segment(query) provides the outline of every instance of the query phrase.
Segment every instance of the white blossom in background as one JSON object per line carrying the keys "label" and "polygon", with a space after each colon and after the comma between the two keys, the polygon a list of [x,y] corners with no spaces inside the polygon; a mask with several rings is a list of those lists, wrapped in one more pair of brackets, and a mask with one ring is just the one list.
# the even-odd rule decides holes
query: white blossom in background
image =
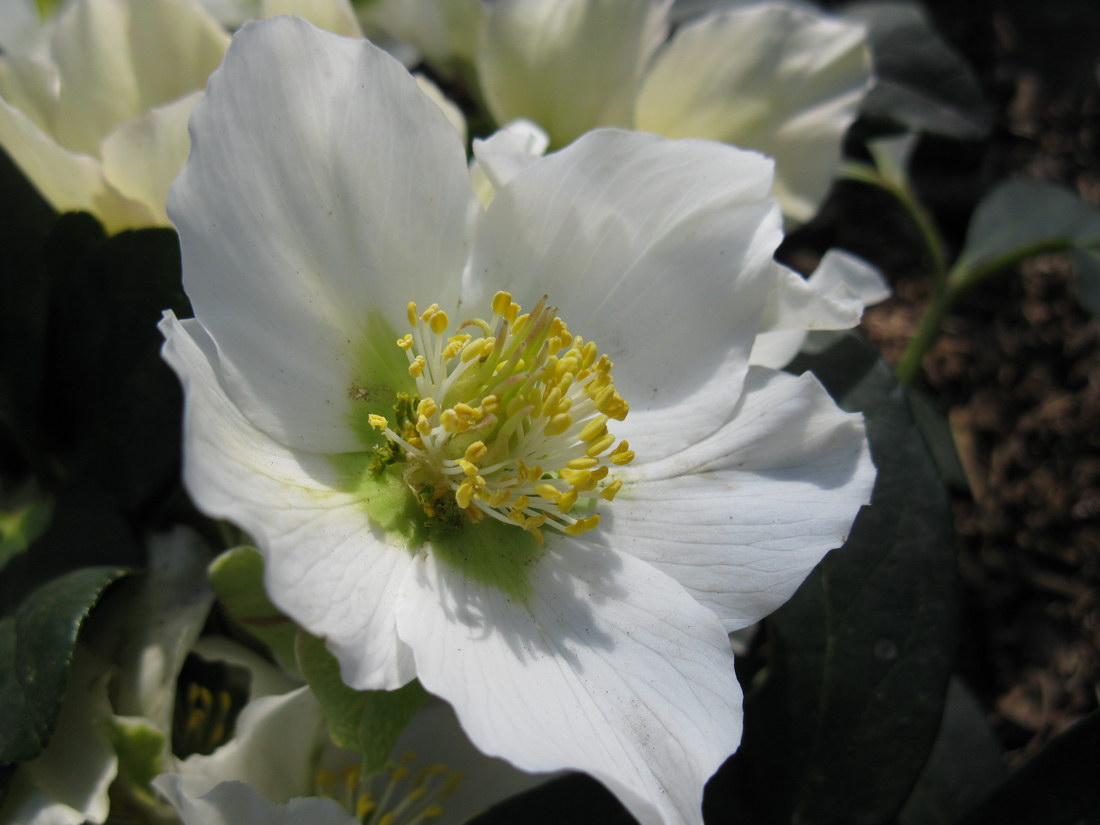
{"label": "white blossom in background", "polygon": [[642,823],[700,822],[703,784],[740,742],[741,700],[727,635],[783,604],[826,551],[842,543],[875,478],[860,417],[839,411],[816,380],[749,366],[749,354],[768,310],[783,217],[771,197],[771,161],[718,143],[600,129],[515,171],[516,147],[483,143],[477,161],[495,190],[487,210],[477,199],[457,132],[399,64],[367,42],[336,38],[290,17],[244,26],[191,121],[193,151],[170,196],[169,212],[180,233],[185,285],[197,317],[164,319],[165,356],[186,386],[185,482],[199,508],[250,531],[264,555],[266,589],[278,607],[328,644],[352,688],[393,689],[414,678],[451,704],[474,745],[529,772],[582,769],[606,784]]}
{"label": "white blossom in background", "polygon": [[[0,32],[5,50],[0,59],[0,144],[56,211],[90,211],[113,233],[124,229],[170,225],[164,206],[170,184],[182,166],[190,147],[186,123],[201,96],[210,72],[220,64],[230,36],[199,0],[73,0],[62,7],[56,17],[39,26],[33,9],[20,0],[5,0],[0,13],[11,12]],[[335,33],[351,37],[363,37],[349,0],[258,0],[232,3],[208,1],[210,8],[227,24],[239,24],[238,15],[265,17],[293,13]],[[462,134],[466,128],[461,113],[424,77],[418,81],[433,95]],[[30,48],[13,52],[6,43],[30,37]]]}
{"label": "white blossom in background", "polygon": [[597,126],[621,126],[678,138],[707,138],[763,152],[776,160],[775,195],[789,220],[801,222],[813,217],[829,189],[839,164],[842,139],[872,81],[870,59],[863,26],[793,4],[769,1],[744,7],[719,7],[678,27],[669,40],[669,0],[498,0],[491,4],[476,64],[484,99],[499,124],[526,117],[544,127],[555,146],[562,146]]}

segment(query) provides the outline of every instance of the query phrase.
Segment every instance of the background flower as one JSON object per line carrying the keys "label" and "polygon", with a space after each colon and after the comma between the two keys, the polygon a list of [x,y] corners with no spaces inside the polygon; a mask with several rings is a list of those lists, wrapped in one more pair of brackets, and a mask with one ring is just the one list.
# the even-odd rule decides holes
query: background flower
{"label": "background flower", "polygon": [[775,194],[788,218],[800,222],[812,218],[835,177],[844,135],[871,83],[870,59],[862,26],[817,13],[807,6],[768,1],[741,8],[719,8],[679,27],[667,42],[669,3],[628,0],[502,0],[491,5],[476,65],[486,103],[499,124],[525,116],[547,130],[555,146],[562,146],[596,126],[624,126],[674,137],[708,138],[760,151],[776,159]]}

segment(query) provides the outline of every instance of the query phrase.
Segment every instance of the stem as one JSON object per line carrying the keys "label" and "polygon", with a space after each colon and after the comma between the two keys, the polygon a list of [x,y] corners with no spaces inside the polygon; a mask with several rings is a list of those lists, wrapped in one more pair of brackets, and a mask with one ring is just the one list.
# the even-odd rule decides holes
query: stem
{"label": "stem", "polygon": [[985,260],[972,267],[956,266],[950,277],[951,287],[957,294],[979,283],[986,278],[1030,258],[1043,254],[1070,251],[1077,247],[1067,238],[1051,238],[1018,247],[1002,254]]}
{"label": "stem", "polygon": [[942,322],[958,293],[956,289],[949,286],[933,293],[932,299],[921,317],[916,332],[908,344],[895,369],[896,377],[902,385],[907,386],[912,383],[928,350],[939,335]]}

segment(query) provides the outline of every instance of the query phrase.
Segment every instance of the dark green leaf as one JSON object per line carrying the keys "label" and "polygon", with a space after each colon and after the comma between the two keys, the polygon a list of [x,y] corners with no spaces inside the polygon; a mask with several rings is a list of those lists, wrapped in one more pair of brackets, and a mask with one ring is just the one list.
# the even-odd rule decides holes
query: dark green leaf
{"label": "dark green leaf", "polygon": [[22,603],[13,616],[0,621],[0,676],[3,693],[0,702],[0,763],[25,761],[39,754],[49,742],[66,689],[70,665],[79,631],[85,619],[108,585],[125,573],[119,568],[98,567],[76,570],[39,588]]}
{"label": "dark green leaf", "polygon": [[980,706],[961,682],[956,677],[950,683],[941,727],[928,762],[913,792],[898,818],[898,825],[939,825],[956,821],[958,817],[1000,783],[1006,772],[1000,748]]}
{"label": "dark green leaf", "polygon": [[42,262],[41,245],[57,216],[19,171],[4,152],[0,149],[0,218],[0,338],[0,485],[6,483],[16,485],[34,470],[39,391],[43,378],[43,366],[49,287],[49,279]]}
{"label": "dark green leaf", "polygon": [[356,691],[346,685],[340,676],[338,663],[321,640],[299,630],[296,647],[299,669],[319,701],[331,738],[335,744],[363,753],[363,770],[368,774],[383,767],[405,726],[428,696],[416,680],[395,691]]}
{"label": "dark green leaf", "polygon": [[1097,288],[1095,254],[1100,247],[1100,210],[1060,186],[1034,181],[1014,180],[1002,183],[989,192],[977,206],[968,229],[964,247],[955,266],[956,278],[968,282],[1034,255],[1049,251],[1092,250],[1092,256],[1081,259],[1084,264],[1082,298],[1095,301]]}
{"label": "dark green leaf", "polygon": [[566,823],[573,825],[636,825],[637,821],[626,810],[611,792],[594,779],[580,773],[556,779],[492,806],[488,811],[470,820],[468,825],[562,825]]}
{"label": "dark green leaf", "polygon": [[52,520],[47,528],[24,553],[13,557],[0,574],[0,616],[13,613],[30,592],[50,581],[76,569],[95,566],[133,567],[141,563],[144,553],[127,523],[119,513],[116,502],[101,489],[90,484],[61,491],[54,501]]}
{"label": "dark green leaf", "polygon": [[1094,315],[1100,316],[1100,250],[1093,249],[1089,250],[1075,249],[1072,254],[1077,277],[1078,297],[1082,305]]}
{"label": "dark green leaf", "polygon": [[[171,230],[140,230],[105,238],[91,228],[88,216],[64,216],[52,238],[58,244],[51,267],[54,289],[51,298],[52,335],[43,405],[50,434],[73,474],[88,474],[117,497],[125,513],[140,511],[175,488],[178,471],[181,394],[176,378],[158,356],[162,340],[156,326],[165,308],[189,315],[189,306],[182,291],[177,237]],[[85,234],[83,247],[73,239]]]}
{"label": "dark green leaf", "polygon": [[906,391],[911,415],[926,444],[938,470],[940,477],[949,488],[962,492],[969,492],[969,483],[957,451],[949,423],[945,416],[937,409],[931,398],[918,388],[910,387]]}
{"label": "dark green leaf", "polygon": [[733,772],[742,794],[753,797],[760,821],[859,825],[892,822],[920,775],[938,730],[957,639],[954,542],[947,497],[926,448],[909,415],[905,394],[876,352],[854,334],[845,334],[822,354],[798,360],[792,369],[812,369],[845,410],[863,411],[878,476],[871,506],[861,512],[844,547],[829,554],[787,605],[767,620],[770,655],[765,680],[747,699],[745,738]]}
{"label": "dark green leaf", "polygon": [[846,7],[846,14],[867,24],[877,81],[863,102],[862,113],[870,118],[895,122],[913,131],[925,132],[963,139],[977,139],[987,134],[990,126],[989,108],[975,76],[963,59],[935,32],[924,14],[916,4],[889,2],[863,2]]}
{"label": "dark green leaf", "polygon": [[1095,711],[1050,743],[1036,756],[1013,774],[985,800],[959,821],[957,825],[1031,825],[1036,822],[1045,825],[1097,825],[1100,821],[1100,784],[1097,780],[1100,749],[1100,711]]}

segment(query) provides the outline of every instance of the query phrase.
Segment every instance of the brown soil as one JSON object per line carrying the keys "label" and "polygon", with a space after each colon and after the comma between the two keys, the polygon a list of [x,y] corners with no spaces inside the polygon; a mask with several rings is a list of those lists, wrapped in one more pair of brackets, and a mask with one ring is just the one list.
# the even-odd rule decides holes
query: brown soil
{"label": "brown soil", "polygon": [[[921,383],[947,417],[971,490],[954,496],[963,588],[964,637],[959,669],[984,702],[1011,764],[1019,763],[1068,726],[1097,707],[1100,694],[1100,394],[1100,323],[1081,308],[1075,297],[1072,268],[1066,260],[1053,257],[1031,261],[1018,272],[998,277],[966,296],[945,322],[943,334],[925,361]],[[984,179],[1012,175],[1062,183],[1100,205],[1100,96],[1095,45],[1085,75],[1044,60],[1022,46],[1029,21],[1010,7],[962,12],[955,5],[936,19],[941,29],[974,64],[997,111],[993,135],[986,147]],[[894,280],[895,297],[865,314],[865,332],[895,362],[915,328],[929,290],[918,265],[895,250],[862,250]],[[934,177],[922,191],[952,241],[951,203],[958,193]],[[1100,11],[1083,22],[1100,27]],[[1053,54],[1059,42],[1042,44]]]}

